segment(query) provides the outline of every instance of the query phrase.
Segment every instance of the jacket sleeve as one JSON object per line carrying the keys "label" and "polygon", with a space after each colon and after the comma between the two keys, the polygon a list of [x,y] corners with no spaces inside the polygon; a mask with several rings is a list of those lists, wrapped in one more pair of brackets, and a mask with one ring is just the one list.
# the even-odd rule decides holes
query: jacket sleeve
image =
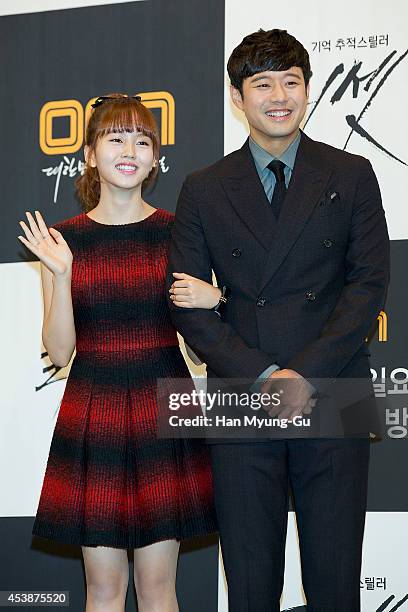
{"label": "jacket sleeve", "polygon": [[217,376],[224,378],[256,379],[274,360],[256,347],[249,347],[228,323],[223,322],[215,311],[202,309],[187,309],[175,306],[169,298],[168,290],[174,279],[172,272],[184,272],[210,283],[212,282],[212,268],[210,256],[200,218],[197,193],[197,187],[191,185],[191,179],[187,178],[183,185],[178,201],[169,258],[167,274],[167,296],[173,324],[186,341]]}
{"label": "jacket sleeve", "polygon": [[382,205],[380,191],[376,177],[369,161],[361,158],[362,164],[353,207],[350,232],[345,261],[345,285],[336,305],[317,339],[313,341],[281,367],[291,368],[307,378],[324,379],[337,377],[362,346],[384,304],[389,277],[389,241],[384,211]]}

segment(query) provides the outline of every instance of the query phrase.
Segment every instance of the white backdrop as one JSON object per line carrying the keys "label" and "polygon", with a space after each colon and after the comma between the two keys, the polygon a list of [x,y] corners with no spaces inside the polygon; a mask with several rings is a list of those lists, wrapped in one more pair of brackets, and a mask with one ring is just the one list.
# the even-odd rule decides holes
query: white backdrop
{"label": "white backdrop", "polygon": [[[283,11],[273,11],[270,0],[253,0],[249,3],[241,3],[237,0],[226,0],[225,63],[233,49],[245,35],[260,28],[269,29],[276,27],[286,29],[302,42],[309,52],[313,74],[310,84],[310,113],[325,83],[336,66],[344,63],[344,72],[336,78],[319,105],[306,128],[307,134],[316,140],[321,140],[342,149],[351,130],[344,117],[353,113],[357,118],[386,73],[408,48],[407,26],[408,12],[404,0],[393,0],[392,8],[379,0],[328,2],[324,0],[314,0],[306,5],[299,0],[286,3]],[[390,236],[393,240],[407,238],[408,217],[407,196],[395,187],[406,183],[406,170],[408,161],[406,107],[408,72],[408,57],[404,57],[387,78],[364,115],[360,123],[373,139],[406,164],[399,163],[362,137],[353,133],[346,150],[369,158],[377,175],[385,204]],[[227,85],[225,91],[225,154],[240,147],[247,136],[247,128],[238,111],[233,110]],[[361,78],[376,70],[393,51],[397,52],[364,92],[368,78],[359,85],[357,97],[353,98],[351,83],[338,102],[331,104],[329,100],[343,82],[355,62],[363,62],[356,75]],[[341,49],[336,46],[337,39],[355,38],[356,49],[346,46]],[[377,36],[377,47],[357,47],[362,37],[369,44],[369,36]],[[315,42],[331,41],[331,50],[313,50]],[[388,44],[379,44],[381,36],[388,35]]]}
{"label": "white backdrop", "polygon": [[[404,0],[394,0],[391,5],[375,0],[328,2],[324,0],[314,0],[306,4],[300,0],[279,5],[279,10],[268,0],[253,0],[244,4],[238,0],[226,0],[225,64],[234,47],[238,45],[244,36],[259,29],[281,28],[287,30],[302,42],[309,52],[313,74],[310,85],[310,103],[306,119],[316,109],[305,129],[308,135],[342,149],[345,145],[351,130],[345,116],[354,115],[358,119],[365,106],[372,100],[359,123],[377,144],[353,132],[345,150],[367,157],[371,161],[380,183],[391,239],[408,239],[408,215],[407,198],[400,186],[406,184],[408,155],[406,147],[408,132],[405,114],[408,76],[407,35],[408,11]],[[374,612],[392,594],[396,599],[386,607],[387,612],[406,594],[406,568],[408,519],[406,513],[368,513],[363,557],[362,580],[362,612]],[[285,584],[281,608],[285,610],[303,605],[298,548],[295,521],[292,514],[289,521],[286,562]],[[228,88],[229,82],[226,74],[225,103],[225,154],[242,146],[248,132],[246,122],[230,101]],[[339,100],[331,103],[331,98],[343,83],[354,66],[355,76],[363,79],[359,84],[356,79],[354,97],[352,79],[344,92],[338,94]],[[227,612],[227,598],[224,579],[221,569],[219,583],[219,612]],[[316,102],[334,69],[342,64],[342,71],[333,82],[317,107]],[[368,77],[393,53],[383,69]],[[385,589],[381,580],[386,577]]]}
{"label": "white backdrop", "polygon": [[[362,612],[377,612],[381,605],[393,595],[391,606],[380,609],[389,612],[406,594],[406,552],[408,548],[407,518],[405,513],[372,513],[368,513],[366,521],[364,552],[364,558],[361,578]],[[289,515],[286,551],[286,562],[284,591],[281,603],[281,610],[290,610],[304,604],[304,597],[301,584],[301,573],[296,524],[294,513],[292,511]],[[222,560],[220,557],[219,586],[219,612],[228,612],[228,601],[225,578],[222,568]]]}
{"label": "white backdrop", "polygon": [[[56,415],[65,384],[64,378],[36,392],[35,388],[41,386],[50,376],[42,370],[52,365],[47,358],[40,359],[43,349],[41,345],[42,299],[39,263],[26,263],[0,264],[0,285],[2,289],[0,304],[0,327],[3,346],[0,369],[3,373],[0,418],[0,484],[2,493],[0,504],[0,516],[7,517],[35,516],[52,433],[56,419]],[[59,371],[58,378],[66,376],[67,369]]]}

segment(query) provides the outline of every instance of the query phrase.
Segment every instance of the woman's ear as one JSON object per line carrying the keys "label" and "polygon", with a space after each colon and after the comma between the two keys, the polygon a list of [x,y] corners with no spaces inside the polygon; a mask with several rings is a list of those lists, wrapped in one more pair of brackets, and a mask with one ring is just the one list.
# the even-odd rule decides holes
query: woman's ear
{"label": "woman's ear", "polygon": [[86,145],[84,148],[84,156],[86,164],[90,167],[95,168],[96,166],[96,162],[94,152],[89,146],[90,145]]}

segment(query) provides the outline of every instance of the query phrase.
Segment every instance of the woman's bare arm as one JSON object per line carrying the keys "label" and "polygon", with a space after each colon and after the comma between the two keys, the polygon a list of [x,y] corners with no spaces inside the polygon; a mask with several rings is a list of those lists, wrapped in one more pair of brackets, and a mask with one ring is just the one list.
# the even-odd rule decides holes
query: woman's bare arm
{"label": "woman's bare arm", "polygon": [[44,306],[44,312],[42,334],[43,343],[53,364],[60,367],[64,367],[69,363],[75,348],[76,338],[73,313],[71,289],[72,262],[73,258],[71,251],[62,234],[53,228],[47,227],[40,213],[35,211],[36,219],[28,212],[26,213],[28,224],[23,221],[19,222],[26,236],[17,237],[30,251],[38,257],[41,263],[41,272]]}

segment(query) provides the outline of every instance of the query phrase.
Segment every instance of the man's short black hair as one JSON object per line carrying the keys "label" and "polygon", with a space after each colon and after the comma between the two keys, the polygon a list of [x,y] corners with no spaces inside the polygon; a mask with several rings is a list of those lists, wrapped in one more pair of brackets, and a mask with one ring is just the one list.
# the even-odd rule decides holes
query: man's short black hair
{"label": "man's short black hair", "polygon": [[309,55],[307,51],[299,41],[285,30],[275,29],[267,31],[261,29],[254,33],[247,35],[233,51],[228,61],[227,68],[231,83],[242,94],[242,86],[244,79],[264,71],[283,71],[295,66],[301,68],[306,86],[308,85],[312,73],[310,68]]}

